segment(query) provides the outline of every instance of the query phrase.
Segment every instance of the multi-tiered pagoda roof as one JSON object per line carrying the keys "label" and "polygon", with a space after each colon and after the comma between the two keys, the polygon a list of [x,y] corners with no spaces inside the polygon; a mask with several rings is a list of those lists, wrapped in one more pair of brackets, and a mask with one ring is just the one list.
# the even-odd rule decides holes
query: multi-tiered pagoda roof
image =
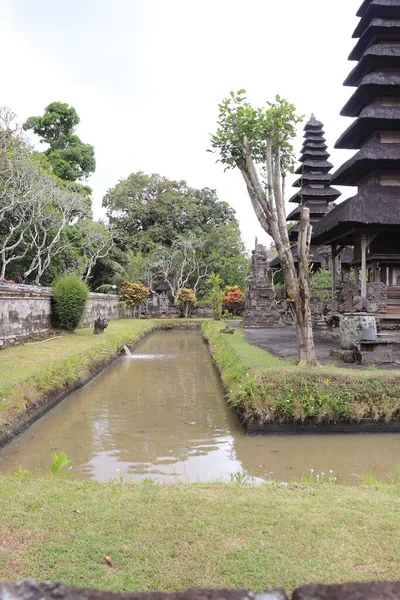
{"label": "multi-tiered pagoda roof", "polygon": [[[301,204],[310,209],[310,219],[313,226],[327,213],[329,204],[333,202],[342,194],[330,185],[331,179],[330,172],[333,166],[328,160],[330,156],[327,150],[326,140],[324,136],[323,125],[313,114],[305,127],[304,141],[301,152],[300,165],[296,172],[301,177],[294,183],[294,187],[299,188],[289,201],[298,205],[287,217],[287,221],[300,221]],[[290,231],[289,236],[291,241],[297,241],[298,237],[299,226],[295,225]]]}
{"label": "multi-tiered pagoda roof", "polygon": [[341,112],[342,115],[356,118],[336,143],[336,148],[359,150],[332,176],[332,184],[358,187],[358,194],[336,208],[317,224],[314,230],[313,244],[350,244],[355,246],[356,262],[361,263],[360,236],[368,238],[368,261],[380,269],[381,263],[395,260],[400,266],[400,243],[395,247],[388,248],[388,234],[400,231],[400,0],[364,0],[357,14],[361,18],[353,36],[358,40],[348,59],[358,63],[345,81],[345,86],[352,86],[357,88]]}

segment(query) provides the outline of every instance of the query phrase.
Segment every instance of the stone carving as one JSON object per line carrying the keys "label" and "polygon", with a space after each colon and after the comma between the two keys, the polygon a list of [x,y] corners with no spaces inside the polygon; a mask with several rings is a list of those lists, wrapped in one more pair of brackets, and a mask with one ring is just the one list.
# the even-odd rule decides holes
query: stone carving
{"label": "stone carving", "polygon": [[108,324],[106,320],[101,318],[97,318],[94,323],[94,334],[102,334],[104,331],[108,326]]}
{"label": "stone carving", "polygon": [[258,244],[256,239],[256,247],[252,254],[251,274],[248,280],[248,286],[246,295],[244,315],[243,327],[248,328],[258,328],[279,326],[282,325],[281,315],[277,308],[275,293],[269,281],[268,272],[269,267],[267,251],[265,246]]}

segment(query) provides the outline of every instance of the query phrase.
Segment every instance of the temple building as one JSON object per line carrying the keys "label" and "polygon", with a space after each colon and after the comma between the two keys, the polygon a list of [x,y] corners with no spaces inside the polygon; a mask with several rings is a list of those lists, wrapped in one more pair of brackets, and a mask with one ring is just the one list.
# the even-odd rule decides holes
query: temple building
{"label": "temple building", "polygon": [[336,148],[358,150],[332,177],[333,185],[358,186],[358,193],[338,206],[314,226],[313,244],[329,244],[334,252],[339,248],[349,245],[354,246],[354,263],[357,284],[361,273],[361,298],[367,298],[367,281],[394,286],[400,286],[400,0],[364,0],[357,14],[361,19],[353,35],[357,42],[348,59],[358,63],[345,81],[345,85],[357,88],[341,112],[343,116],[356,118],[336,143]]}
{"label": "temple building", "polygon": [[[312,115],[304,128],[304,142],[301,150],[300,165],[295,172],[300,176],[292,187],[299,188],[289,201],[297,205],[287,218],[288,222],[297,221],[288,234],[290,241],[295,244],[298,240],[301,205],[303,204],[310,209],[310,220],[313,227],[320,221],[333,205],[334,201],[340,197],[341,193],[331,186],[331,176],[330,172],[333,166],[328,160],[330,156],[324,135],[323,124]],[[336,265],[336,273],[340,273],[341,261],[341,256],[335,257],[332,262],[330,248],[325,246],[320,247],[313,245],[310,250],[310,262],[313,270],[324,269],[332,271],[332,264]],[[352,261],[352,253],[346,250],[344,261],[348,263]],[[270,264],[273,269],[281,264],[278,257]],[[297,246],[293,245],[292,252],[297,263]]]}

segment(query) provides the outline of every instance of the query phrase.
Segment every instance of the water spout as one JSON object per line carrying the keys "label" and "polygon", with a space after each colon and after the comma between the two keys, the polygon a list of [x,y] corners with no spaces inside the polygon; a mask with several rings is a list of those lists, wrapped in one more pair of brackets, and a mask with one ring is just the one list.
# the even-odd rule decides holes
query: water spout
{"label": "water spout", "polygon": [[132,356],[132,355],[129,349],[125,344],[122,349],[123,349],[123,350],[127,356]]}

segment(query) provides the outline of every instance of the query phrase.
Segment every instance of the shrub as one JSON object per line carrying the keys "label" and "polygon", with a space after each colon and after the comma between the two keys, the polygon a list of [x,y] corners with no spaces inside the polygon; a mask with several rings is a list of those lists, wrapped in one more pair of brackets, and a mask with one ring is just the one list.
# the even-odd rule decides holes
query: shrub
{"label": "shrub", "polygon": [[211,304],[215,320],[221,320],[222,316],[222,307],[224,295],[224,292],[221,288],[222,280],[220,276],[214,273],[212,273],[207,281],[210,288],[208,299]]}
{"label": "shrub", "polygon": [[75,276],[64,276],[56,280],[53,286],[52,300],[53,304],[53,323],[55,327],[69,331],[74,331],[78,326],[84,313],[85,307],[89,292],[87,285]]}
{"label": "shrub", "polygon": [[192,289],[187,288],[183,288],[178,291],[177,298],[178,305],[181,307],[182,314],[185,318],[189,317],[192,311],[197,305],[197,299]]}
{"label": "shrub", "polygon": [[224,290],[225,294],[223,298],[223,310],[228,312],[233,315],[238,316],[242,316],[244,311],[245,303],[245,295],[238,286],[227,286]]}
{"label": "shrub", "polygon": [[319,271],[312,273],[310,277],[310,282],[312,297],[315,300],[321,302],[327,300],[331,298],[332,290],[332,280],[331,276],[328,271],[324,270],[319,270]]}
{"label": "shrub", "polygon": [[144,284],[140,283],[132,283],[127,279],[125,279],[120,289],[119,294],[120,299],[130,308],[134,308],[136,306],[142,304],[146,302],[150,295],[150,291]]}

